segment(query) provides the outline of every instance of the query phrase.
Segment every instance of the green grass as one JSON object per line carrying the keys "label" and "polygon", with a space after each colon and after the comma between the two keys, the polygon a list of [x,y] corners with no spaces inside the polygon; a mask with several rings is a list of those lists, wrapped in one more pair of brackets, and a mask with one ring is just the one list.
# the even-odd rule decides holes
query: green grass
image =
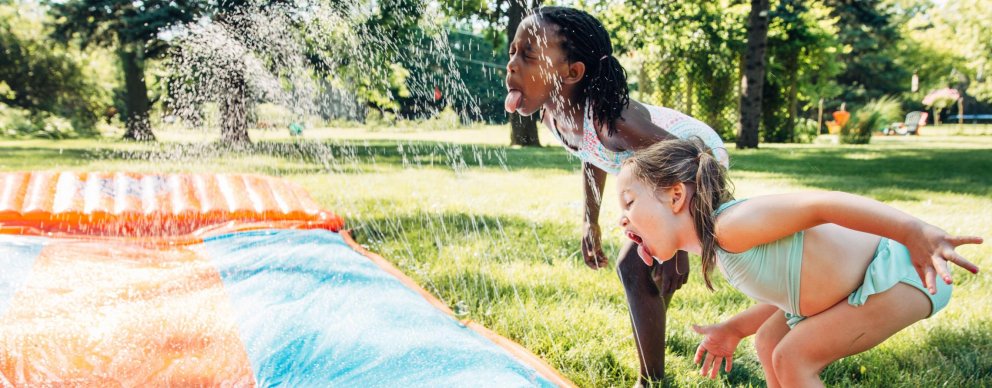
{"label": "green grass", "polygon": [[[578,162],[546,138],[541,141],[550,147],[516,149],[502,146],[509,137],[504,127],[434,132],[412,130],[308,129],[304,141],[294,142],[281,132],[252,132],[256,145],[249,151],[224,151],[212,146],[215,135],[177,130],[158,134],[164,142],[150,145],[121,143],[113,140],[32,141],[0,140],[0,171],[52,169],[92,170],[252,172],[279,175],[303,184],[322,205],[345,216],[359,241],[388,259],[449,305],[460,317],[472,319],[518,342],[539,355],[580,386],[630,386],[635,382],[637,363],[624,295],[614,269],[592,271],[579,258],[579,224],[582,208]],[[879,199],[953,232],[992,236],[992,130],[982,126],[960,129],[947,125],[928,129],[920,137],[875,137],[869,146],[839,146],[825,141],[810,145],[763,145],[761,150],[731,151],[737,197],[811,189],[843,190]],[[909,386],[988,386],[992,374],[992,281],[987,274],[972,277],[958,270],[954,301],[939,315],[910,327],[875,349],[834,363],[822,373],[828,385]],[[700,339],[688,325],[720,321],[752,303],[719,279],[716,293],[706,290],[696,269],[689,284],[675,296],[669,317],[668,382],[678,386],[763,385],[763,377],[749,340],[740,347],[733,372],[714,382],[698,377],[691,358]],[[622,240],[615,222],[619,215],[610,177],[601,218],[606,248],[614,258]],[[963,247],[962,254],[989,270],[992,245]]]}

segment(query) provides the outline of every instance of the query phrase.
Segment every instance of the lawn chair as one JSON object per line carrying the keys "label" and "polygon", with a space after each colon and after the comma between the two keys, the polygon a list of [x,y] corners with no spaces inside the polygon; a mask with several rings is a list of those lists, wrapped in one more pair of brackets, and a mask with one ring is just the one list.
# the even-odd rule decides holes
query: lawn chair
{"label": "lawn chair", "polygon": [[928,115],[928,112],[912,111],[906,115],[904,122],[897,122],[891,124],[883,130],[883,134],[888,135],[894,134],[903,135],[918,135],[921,128],[925,126]]}

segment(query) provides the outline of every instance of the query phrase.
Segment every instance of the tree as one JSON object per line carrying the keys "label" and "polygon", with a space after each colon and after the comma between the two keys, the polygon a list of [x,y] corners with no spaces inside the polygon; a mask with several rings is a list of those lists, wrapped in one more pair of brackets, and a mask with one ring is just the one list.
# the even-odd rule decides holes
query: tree
{"label": "tree", "polygon": [[611,35],[617,51],[624,53],[632,95],[644,102],[670,107],[699,118],[727,138],[734,136],[733,128],[737,111],[737,82],[740,53],[744,46],[744,21],[745,9],[729,1],[701,2],[678,2],[654,0],[648,2],[634,1],[609,5],[603,16],[604,24]]}
{"label": "tree", "polygon": [[[44,27],[44,10],[37,4],[0,4],[0,83],[4,90],[0,95],[0,103],[27,110],[36,124],[33,129],[39,129],[39,122],[52,115],[69,118],[72,122],[73,129],[78,135],[94,134],[94,126],[103,110],[108,105],[100,91],[88,79],[78,51],[58,45],[51,45],[45,38],[50,31]],[[49,133],[45,136],[60,136],[65,134]]]}
{"label": "tree", "polygon": [[[511,126],[511,145],[528,146],[540,146],[537,130],[537,116],[533,115],[526,117],[520,115],[513,111],[510,115],[509,119]],[[506,32],[507,42],[511,42],[520,23],[533,8],[539,6],[540,1],[535,1],[531,3],[530,7],[524,4],[522,0],[509,0],[509,7],[507,11],[508,20]]]}
{"label": "tree", "polygon": [[[304,24],[305,51],[317,74],[329,83],[351,89],[357,98],[365,102],[372,116],[383,114],[416,117],[432,116],[443,104],[455,104],[465,117],[478,116],[478,109],[460,76],[462,67],[458,66],[450,39],[460,40],[448,32],[440,18],[425,18],[426,7],[433,6],[420,0],[390,0],[386,1],[369,1],[373,12],[354,12],[367,7],[331,7],[332,25],[318,21]],[[435,89],[441,96],[435,101]],[[341,23],[349,27],[341,29]]]}
{"label": "tree", "polygon": [[956,0],[943,3],[941,6],[933,8],[926,16],[930,28],[921,29],[920,38],[929,46],[952,52],[959,60],[954,68],[967,78],[966,93],[973,96],[979,101],[992,103],[992,32],[992,25],[988,19],[989,11],[992,7],[992,0]]}
{"label": "tree", "polygon": [[[483,121],[491,123],[505,123],[506,115],[503,106],[505,91],[504,81],[507,56],[503,50],[496,51],[491,40],[479,34],[454,28],[447,32],[447,45],[450,50],[426,50],[414,58],[407,56],[402,59],[401,65],[410,72],[405,81],[408,97],[399,97],[400,112],[406,117],[432,117],[445,107],[450,107],[466,121]],[[419,42],[415,44],[421,47],[429,47],[435,38],[424,33]]]}
{"label": "tree", "polygon": [[125,139],[143,141],[156,140],[147,117],[151,103],[144,74],[145,60],[161,56],[167,48],[167,43],[159,38],[159,32],[177,24],[195,20],[212,3],[193,0],[69,0],[64,2],[51,2],[51,12],[55,19],[55,36],[63,41],[77,39],[84,48],[91,44],[116,49],[125,81],[125,110],[126,126]]}
{"label": "tree", "polygon": [[779,0],[772,8],[772,17],[769,29],[766,73],[762,99],[761,140],[768,142],[791,142],[809,140],[818,132],[807,125],[806,133],[796,133],[803,111],[812,111],[821,99],[830,99],[840,94],[841,90],[835,79],[836,75],[843,71],[843,63],[837,60],[839,44],[836,39],[835,19],[828,16],[830,10],[818,1]]}
{"label": "tree", "polygon": [[758,148],[758,134],[761,115],[762,91],[765,74],[765,55],[769,22],[769,0],[751,0],[751,8],[748,20],[748,30],[747,47],[743,59],[743,72],[740,114],[740,124],[737,140],[737,148]]}
{"label": "tree", "polygon": [[[211,10],[209,24],[202,21],[185,25],[175,31],[178,37],[173,40],[169,58],[171,73],[169,83],[169,107],[184,119],[196,121],[200,114],[200,106],[207,101],[216,101],[220,115],[221,143],[235,148],[244,147],[251,143],[248,131],[256,100],[283,98],[285,85],[295,85],[293,77],[300,78],[299,72],[306,72],[305,60],[300,53],[298,39],[282,5],[269,2],[262,4],[244,4],[226,3],[227,8]],[[266,18],[254,17],[265,13]]]}
{"label": "tree", "polygon": [[831,16],[837,18],[838,34],[839,41],[844,47],[844,51],[840,53],[839,58],[845,65],[845,71],[837,77],[838,84],[842,85],[843,89],[841,100],[849,105],[862,105],[873,99],[888,95],[898,95],[909,90],[912,73],[897,61],[904,54],[897,51],[899,44],[903,39],[896,24],[898,20],[893,16],[892,6],[883,0],[827,0],[826,4],[832,8]]}
{"label": "tree", "polygon": [[[497,0],[490,2],[483,0],[443,0],[442,4],[446,12],[457,20],[472,22],[485,25],[484,34],[493,38],[493,45],[496,50],[505,52],[509,42],[512,41],[519,23],[534,9],[540,6],[543,0]],[[525,117],[512,112],[508,117],[511,125],[510,145],[531,146],[540,146],[537,130],[537,116]]]}

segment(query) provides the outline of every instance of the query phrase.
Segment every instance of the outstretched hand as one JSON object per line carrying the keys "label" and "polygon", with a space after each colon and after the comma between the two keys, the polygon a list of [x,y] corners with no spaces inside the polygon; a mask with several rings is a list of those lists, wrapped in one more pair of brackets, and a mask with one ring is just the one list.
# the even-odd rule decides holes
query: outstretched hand
{"label": "outstretched hand", "polygon": [[703,340],[698,347],[694,359],[694,363],[699,364],[702,360],[702,366],[699,373],[703,376],[708,376],[712,379],[716,379],[720,366],[721,362],[725,362],[725,371],[729,373],[732,368],[733,355],[742,337],[736,334],[721,323],[707,326],[692,325],[693,330],[704,336]]}
{"label": "outstretched hand", "polygon": [[581,247],[583,258],[586,264],[593,269],[598,269],[607,267],[609,261],[603,251],[601,241],[601,234],[599,225],[586,223],[584,226],[584,230]]}
{"label": "outstretched hand", "polygon": [[953,236],[933,225],[925,224],[919,231],[917,238],[909,238],[910,244],[907,244],[913,265],[921,279],[931,294],[936,294],[936,276],[940,276],[946,284],[951,284],[952,280],[948,263],[952,263],[967,270],[976,275],[980,269],[955,251],[956,247],[966,244],[983,244],[983,238],[974,236]]}

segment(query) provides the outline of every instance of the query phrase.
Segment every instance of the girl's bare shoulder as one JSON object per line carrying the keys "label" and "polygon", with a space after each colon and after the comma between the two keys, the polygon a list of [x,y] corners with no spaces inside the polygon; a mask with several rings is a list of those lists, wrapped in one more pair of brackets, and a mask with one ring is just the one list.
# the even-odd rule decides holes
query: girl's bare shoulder
{"label": "girl's bare shoulder", "polygon": [[666,138],[667,132],[652,122],[650,113],[644,104],[631,100],[629,105],[623,112],[620,119],[616,121],[617,133],[611,138],[615,138],[615,144],[622,147],[625,150],[637,150],[645,148],[657,142]]}

